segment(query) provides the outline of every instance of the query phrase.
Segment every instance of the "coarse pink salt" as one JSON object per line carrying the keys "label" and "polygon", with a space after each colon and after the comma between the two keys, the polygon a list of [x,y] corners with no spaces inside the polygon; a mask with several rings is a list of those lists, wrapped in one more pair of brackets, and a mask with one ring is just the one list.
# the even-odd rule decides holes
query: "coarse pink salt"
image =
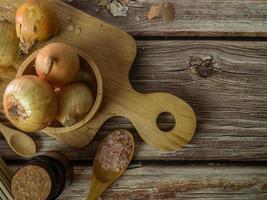
{"label": "coarse pink salt", "polygon": [[96,156],[96,160],[103,170],[107,171],[118,172],[119,172],[127,167],[130,161],[130,158],[133,147],[133,139],[130,134],[126,131],[122,130],[117,130],[112,133],[105,138],[102,142],[100,147],[97,152]]}

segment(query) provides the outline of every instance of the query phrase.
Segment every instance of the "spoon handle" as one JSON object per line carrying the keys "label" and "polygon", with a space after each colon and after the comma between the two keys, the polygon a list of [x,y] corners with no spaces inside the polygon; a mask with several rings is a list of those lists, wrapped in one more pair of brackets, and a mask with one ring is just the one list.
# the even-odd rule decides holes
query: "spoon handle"
{"label": "spoon handle", "polygon": [[87,200],[97,200],[100,196],[106,189],[111,183],[103,183],[98,180],[97,180],[95,176],[93,176],[92,179],[92,183],[90,192],[87,198]]}

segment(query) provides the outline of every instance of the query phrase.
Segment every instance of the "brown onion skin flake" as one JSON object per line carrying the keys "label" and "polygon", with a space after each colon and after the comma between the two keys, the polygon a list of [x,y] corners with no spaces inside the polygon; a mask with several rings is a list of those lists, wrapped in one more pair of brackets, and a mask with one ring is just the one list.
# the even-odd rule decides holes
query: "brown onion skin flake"
{"label": "brown onion skin flake", "polygon": [[129,135],[127,131],[120,130],[116,130],[118,131],[115,131],[104,139],[101,144],[100,147],[97,152],[95,160],[96,161],[98,166],[99,166],[105,171],[110,171],[116,173],[118,173],[123,170],[127,167],[130,161],[129,158],[130,160],[131,153],[134,146],[132,137]]}

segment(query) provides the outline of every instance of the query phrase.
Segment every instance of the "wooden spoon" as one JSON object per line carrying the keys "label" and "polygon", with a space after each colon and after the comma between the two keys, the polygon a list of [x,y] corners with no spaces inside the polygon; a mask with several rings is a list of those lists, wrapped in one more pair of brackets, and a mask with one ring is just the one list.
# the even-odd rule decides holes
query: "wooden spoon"
{"label": "wooden spoon", "polygon": [[7,142],[13,151],[19,155],[25,157],[29,157],[33,156],[36,152],[36,146],[32,138],[22,132],[15,130],[6,126],[1,123],[0,124],[0,130],[4,136]]}
{"label": "wooden spoon", "polygon": [[[87,198],[87,200],[97,200],[104,191],[116,180],[124,173],[133,157],[134,151],[134,140],[132,136],[128,131],[124,130],[117,130],[112,133],[103,140],[99,146],[94,160],[93,169],[92,181],[91,188],[90,192]],[[112,167],[106,166],[105,165],[106,169],[103,169],[103,162],[100,161],[101,154],[105,153],[105,158],[111,158],[113,161],[112,156],[106,155],[110,152],[112,152],[112,150],[108,151],[103,151],[103,150],[109,141],[108,142],[108,138],[112,136],[120,134],[121,134],[125,136],[123,136],[117,141],[121,142],[122,140],[127,141],[128,141],[130,145],[128,149],[128,153],[123,155],[127,155],[127,159],[123,165],[117,165],[117,169],[115,170],[114,171],[114,166]],[[113,144],[109,143],[110,146],[114,145],[114,142]],[[108,167],[109,169],[107,170]]]}

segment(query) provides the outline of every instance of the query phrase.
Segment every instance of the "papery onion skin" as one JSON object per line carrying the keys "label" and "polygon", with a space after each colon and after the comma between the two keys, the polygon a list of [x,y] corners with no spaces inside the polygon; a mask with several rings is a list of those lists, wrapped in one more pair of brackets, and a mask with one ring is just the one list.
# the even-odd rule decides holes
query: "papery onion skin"
{"label": "papery onion skin", "polygon": [[23,4],[19,7],[16,13],[16,27],[17,37],[19,38],[21,51],[26,54],[28,54],[28,52],[36,42],[40,42],[46,40],[55,35],[59,32],[59,21],[55,11],[51,4],[46,0],[28,0]]}
{"label": "papery onion skin", "polygon": [[61,43],[51,43],[40,50],[37,54],[35,62],[35,67],[37,75],[41,78],[47,81],[55,86],[61,86],[66,84],[72,81],[77,74],[79,70],[80,66],[80,60],[78,55],[75,50],[71,46]]}
{"label": "papery onion skin", "polygon": [[0,22],[0,67],[8,67],[12,65],[16,62],[18,55],[18,50],[19,46],[16,34],[15,25],[5,19],[1,19]]}
{"label": "papery onion skin", "polygon": [[61,89],[58,93],[59,108],[58,113],[57,120],[64,126],[71,126],[77,123],[81,120],[82,120],[91,109],[94,103],[94,99],[93,95],[91,91],[85,84],[79,83],[72,83],[68,85],[67,85]]}
{"label": "papery onion skin", "polygon": [[14,125],[19,129],[26,132],[35,132],[40,130],[48,126],[51,121],[55,119],[57,112],[58,104],[56,95],[54,92],[52,87],[46,82],[40,79],[39,77],[31,75],[26,75],[18,78],[12,81],[7,87],[4,94],[3,101],[4,111],[7,117],[13,125]]}
{"label": "papery onion skin", "polygon": [[87,70],[89,69],[80,69],[76,76],[74,78],[72,82],[81,82],[83,83],[93,85],[91,84],[95,81],[94,78],[93,74],[92,74]]}

